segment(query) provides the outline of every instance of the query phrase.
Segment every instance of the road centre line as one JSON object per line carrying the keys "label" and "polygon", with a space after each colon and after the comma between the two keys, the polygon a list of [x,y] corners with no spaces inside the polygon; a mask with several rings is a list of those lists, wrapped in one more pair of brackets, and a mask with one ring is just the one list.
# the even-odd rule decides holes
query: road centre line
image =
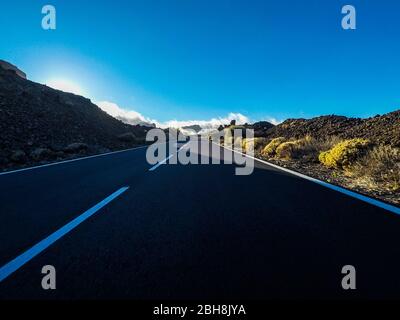
{"label": "road centre line", "polygon": [[[174,154],[170,154],[169,156],[155,165],[148,170],[151,171],[151,172],[155,170],[160,166],[164,164],[170,159],[174,156]],[[177,154],[184,148],[189,144],[189,142],[185,144],[177,150],[176,154]]]}
{"label": "road centre line", "polygon": [[169,156],[160,162],[159,162],[155,165],[149,169],[149,171],[153,171],[157,169],[160,166],[164,164],[170,159],[174,156],[173,155],[169,155]]}
{"label": "road centre line", "polygon": [[129,189],[129,187],[123,187],[118,190],[103,200],[80,215],[50,235],[46,238],[42,240],[35,245],[18,256],[0,268],[0,282],[1,282],[42,252],[86,220],[92,216],[116,198]]}

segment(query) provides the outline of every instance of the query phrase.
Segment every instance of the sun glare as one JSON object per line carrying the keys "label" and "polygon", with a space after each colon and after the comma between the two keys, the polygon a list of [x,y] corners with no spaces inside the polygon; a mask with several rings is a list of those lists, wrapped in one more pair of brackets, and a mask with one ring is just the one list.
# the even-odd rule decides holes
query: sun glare
{"label": "sun glare", "polygon": [[51,79],[46,82],[46,85],[52,88],[66,92],[73,93],[79,95],[85,95],[85,91],[76,83],[69,80],[63,79]]}

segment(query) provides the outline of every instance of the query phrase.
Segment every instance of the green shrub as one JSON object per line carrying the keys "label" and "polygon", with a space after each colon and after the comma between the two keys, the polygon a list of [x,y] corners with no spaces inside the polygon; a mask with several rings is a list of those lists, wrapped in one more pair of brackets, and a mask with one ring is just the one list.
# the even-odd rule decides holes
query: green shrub
{"label": "green shrub", "polygon": [[343,141],[337,144],[331,149],[327,151],[319,153],[319,161],[324,165],[330,168],[343,169],[348,169],[359,159],[366,154],[367,150],[371,145],[370,141],[365,139],[355,138],[357,139],[352,139]]}
{"label": "green shrub", "polygon": [[261,153],[263,156],[270,157],[270,158],[275,156],[276,154],[276,150],[279,146],[281,144],[285,142],[286,140],[286,138],[282,137],[277,137],[279,138],[272,139],[264,148]]}

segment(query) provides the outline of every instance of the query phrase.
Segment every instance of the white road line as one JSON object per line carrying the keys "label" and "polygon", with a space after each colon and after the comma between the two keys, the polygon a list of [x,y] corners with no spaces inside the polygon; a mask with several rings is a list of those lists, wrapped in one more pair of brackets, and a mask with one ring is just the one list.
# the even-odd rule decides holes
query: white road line
{"label": "white road line", "polygon": [[128,187],[123,187],[112,194],[70,222],[53,233],[49,236],[21,254],[13,260],[9,262],[0,268],[0,282],[5,279],[24,265],[39,254],[45,250],[54,243],[93,215],[113,200],[130,188]]}
{"label": "white road line", "polygon": [[[400,208],[378,200],[338,186],[320,180],[291,170],[286,168],[281,167],[275,164],[245,154],[236,150],[231,149],[224,146],[218,145],[221,147],[226,149],[237,153],[249,158],[280,170],[310,181],[330,189],[344,194],[370,204],[381,208],[389,211],[396,214],[400,215]],[[219,144],[212,142],[217,145]]]}
{"label": "white road line", "polygon": [[[165,159],[161,161],[149,169],[149,171],[153,171],[157,169],[160,166],[164,164],[175,155],[173,154],[170,155]],[[181,150],[187,146],[189,142],[187,143],[177,150],[176,154],[180,152]]]}
{"label": "white road line", "polygon": [[9,171],[4,172],[0,173],[0,176],[5,175],[7,175],[21,172],[28,171],[41,168],[63,164],[73,162],[90,159],[93,158],[116,154],[140,149],[148,147],[149,146],[141,146],[139,147],[138,147],[127,149],[116,151],[101,154],[95,155],[79,158],[61,161],[32,167],[15,170]]}
{"label": "white road line", "polygon": [[168,157],[155,165],[149,169],[149,171],[153,171],[157,169],[160,166],[164,164],[170,159],[174,156],[173,155],[169,155]]}

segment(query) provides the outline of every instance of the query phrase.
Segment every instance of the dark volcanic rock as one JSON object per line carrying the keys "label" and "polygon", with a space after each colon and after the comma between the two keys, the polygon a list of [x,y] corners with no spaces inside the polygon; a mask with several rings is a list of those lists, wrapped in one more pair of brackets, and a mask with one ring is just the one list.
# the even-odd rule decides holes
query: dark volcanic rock
{"label": "dark volcanic rock", "polygon": [[252,130],[253,128],[255,137],[262,137],[264,132],[272,128],[274,128],[274,125],[269,122],[265,121],[259,121],[261,122],[257,122],[252,125]]}
{"label": "dark volcanic rock", "polygon": [[[121,149],[143,140],[149,128],[147,127],[125,124],[107,114],[89,100],[83,97],[53,89],[41,84],[35,83],[18,76],[14,70],[6,70],[0,66],[0,158],[0,166],[4,168],[9,167],[12,152],[18,150],[34,156],[27,159],[33,163],[44,157],[44,153],[38,153],[37,148],[49,149],[54,154],[67,148],[76,143],[94,146],[99,150],[116,150]],[[117,137],[128,133],[134,135],[138,140],[126,142]]]}
{"label": "dark volcanic rock", "polygon": [[78,153],[87,150],[89,148],[87,144],[81,143],[73,143],[69,145],[63,150],[67,153]]}
{"label": "dark volcanic rock", "polygon": [[25,152],[21,150],[15,150],[17,151],[13,151],[10,158],[13,162],[18,163],[25,163],[27,161],[27,157]]}
{"label": "dark volcanic rock", "polygon": [[22,78],[26,79],[26,74],[15,66],[11,64],[10,63],[3,60],[0,60],[0,67],[6,70],[10,70],[14,72],[19,76]]}
{"label": "dark volcanic rock", "polygon": [[283,137],[290,138],[301,138],[308,135],[318,138],[325,138],[334,136],[345,139],[358,138],[365,138],[378,143],[388,144],[399,147],[400,145],[400,109],[382,116],[378,116],[371,118],[364,119],[356,118],[349,118],[342,116],[331,115],[318,117],[310,119],[289,119],[278,125],[266,130],[262,130],[262,136],[269,138]]}
{"label": "dark volcanic rock", "polygon": [[188,125],[190,126],[185,126],[181,128],[183,129],[190,130],[195,132],[196,133],[200,132],[202,129],[203,128],[199,125]]}
{"label": "dark volcanic rock", "polygon": [[33,160],[38,161],[46,160],[50,158],[54,155],[52,151],[46,148],[38,148],[33,151],[32,151],[30,155]]}
{"label": "dark volcanic rock", "polygon": [[129,132],[130,133],[126,133],[118,136],[118,139],[123,142],[134,142],[136,141],[136,137],[133,133]]}
{"label": "dark volcanic rock", "polygon": [[264,131],[270,129],[274,127],[275,126],[271,123],[267,121],[261,121],[253,124],[252,126],[255,131],[260,130]]}

